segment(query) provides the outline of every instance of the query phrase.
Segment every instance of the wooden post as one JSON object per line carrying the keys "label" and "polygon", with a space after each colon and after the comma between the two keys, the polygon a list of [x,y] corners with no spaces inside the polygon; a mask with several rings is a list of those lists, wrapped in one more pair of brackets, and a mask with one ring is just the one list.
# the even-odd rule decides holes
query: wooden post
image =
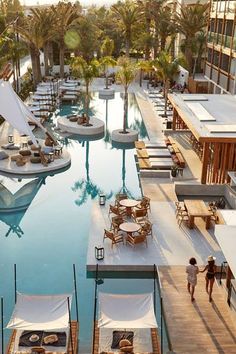
{"label": "wooden post", "polygon": [[203,148],[203,163],[202,167],[201,182],[202,184],[206,184],[207,180],[208,165],[209,155],[209,143],[205,142],[204,141]]}
{"label": "wooden post", "polygon": [[95,346],[95,340],[96,324],[96,320],[97,304],[97,293],[98,277],[98,263],[96,266],[96,276],[95,280],[94,297],[94,316],[93,320],[94,322],[93,326],[94,324],[93,331],[93,343],[92,354],[94,354]]}
{"label": "wooden post", "polygon": [[175,130],[176,130],[176,124],[177,112],[174,106],[173,109],[173,118],[172,129]]}
{"label": "wooden post", "polygon": [[76,271],[75,264],[73,264],[73,274],[74,282],[75,298],[76,310],[76,314],[77,324],[79,321],[78,305],[77,285],[76,278]]}
{"label": "wooden post", "polygon": [[69,322],[70,330],[70,334],[71,348],[72,354],[74,354],[73,340],[72,331],[71,317],[70,304],[70,299],[68,296],[67,299],[68,310],[69,318]]}

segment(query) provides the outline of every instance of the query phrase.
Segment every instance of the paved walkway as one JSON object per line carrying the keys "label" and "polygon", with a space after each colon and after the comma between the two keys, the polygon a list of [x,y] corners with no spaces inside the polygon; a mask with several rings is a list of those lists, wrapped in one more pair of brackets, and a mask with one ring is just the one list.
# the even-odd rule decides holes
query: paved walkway
{"label": "paved walkway", "polygon": [[164,306],[169,332],[171,339],[173,350],[176,354],[204,354],[209,353],[214,354],[219,353],[232,354],[236,354],[236,328],[233,322],[224,296],[223,289],[216,283],[214,284],[213,302],[209,304],[208,297],[205,291],[205,282],[203,273],[198,276],[198,283],[196,289],[195,297],[196,301],[191,303],[189,295],[186,290],[186,278],[185,267],[176,266],[174,267],[159,267],[160,275],[163,288]]}

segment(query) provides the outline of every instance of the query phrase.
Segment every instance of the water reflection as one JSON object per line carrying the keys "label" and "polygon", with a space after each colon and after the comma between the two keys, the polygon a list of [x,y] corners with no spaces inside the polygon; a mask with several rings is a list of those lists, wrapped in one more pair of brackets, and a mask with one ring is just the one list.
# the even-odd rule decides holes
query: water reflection
{"label": "water reflection", "polygon": [[21,221],[38,192],[43,184],[45,184],[46,177],[40,177],[42,178],[37,178],[23,185],[16,193],[12,193],[3,183],[0,183],[0,220],[10,227],[9,228],[5,235],[7,238],[11,232],[16,235],[20,238],[25,233],[20,226]]}

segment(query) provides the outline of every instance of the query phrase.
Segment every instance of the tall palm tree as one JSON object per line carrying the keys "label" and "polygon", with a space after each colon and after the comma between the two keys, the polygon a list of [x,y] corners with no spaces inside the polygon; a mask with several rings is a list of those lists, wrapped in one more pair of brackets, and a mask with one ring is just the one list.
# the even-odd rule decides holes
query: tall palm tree
{"label": "tall palm tree", "polygon": [[154,69],[155,70],[157,75],[163,82],[163,89],[164,93],[165,101],[164,115],[166,115],[167,105],[167,99],[168,91],[171,80],[173,80],[174,75],[178,74],[179,68],[179,64],[177,59],[173,60],[172,59],[171,55],[166,52],[162,51],[164,52],[160,52],[159,56],[153,61],[153,65]]}
{"label": "tall palm tree", "polygon": [[151,48],[150,46],[152,37],[151,33],[152,27],[152,11],[154,4],[155,0],[137,0],[137,5],[139,10],[139,14],[140,14],[144,23],[145,29],[145,39],[146,37],[145,43],[145,47],[144,52],[145,56],[145,60],[148,60],[150,57],[150,52]]}
{"label": "tall palm tree", "polygon": [[114,43],[113,39],[109,38],[110,37],[106,36],[102,43],[101,48],[101,53],[103,57],[111,57],[114,49]]}
{"label": "tall palm tree", "polygon": [[208,15],[209,3],[204,4],[200,4],[199,1],[195,4],[191,5],[182,5],[180,13],[176,13],[175,17],[177,28],[185,37],[185,45],[184,54],[186,58],[188,64],[188,68],[191,75],[193,69],[193,61],[192,42],[195,41],[195,37],[197,33],[204,29],[207,25],[208,19]]}
{"label": "tall palm tree", "polygon": [[64,65],[65,43],[65,37],[66,33],[72,26],[75,21],[79,18],[81,9],[79,5],[77,4],[72,4],[69,2],[62,2],[60,1],[56,6],[52,5],[52,11],[55,12],[57,19],[57,28],[55,29],[59,46],[59,50],[60,72],[60,77],[63,78],[64,76]]}
{"label": "tall palm tree", "polygon": [[43,33],[44,39],[43,47],[44,59],[45,71],[45,75],[49,75],[49,49],[52,42],[52,40],[55,36],[55,29],[57,26],[57,20],[55,12],[53,12],[52,7],[47,8],[43,8],[37,7],[39,8],[33,8],[31,11],[37,21],[40,25],[43,30],[42,35]]}
{"label": "tall palm tree", "polygon": [[142,84],[143,72],[148,73],[149,73],[153,70],[152,61],[144,60],[146,61],[140,61],[138,64],[139,69],[140,67],[140,87],[142,87]]}
{"label": "tall palm tree", "polygon": [[101,57],[100,64],[103,69],[104,69],[105,75],[105,85],[106,85],[105,89],[109,89],[108,84],[108,71],[109,67],[113,67],[115,66],[117,62],[110,56],[106,56],[102,58]]}
{"label": "tall palm tree", "polygon": [[76,74],[84,80],[85,84],[85,97],[84,102],[85,104],[84,109],[86,116],[86,124],[89,125],[89,108],[90,98],[89,87],[96,76],[97,77],[99,74],[99,69],[100,67],[98,61],[94,59],[92,60],[88,63],[81,57],[77,57],[72,59],[72,69],[74,74]]}
{"label": "tall palm tree", "polygon": [[119,58],[117,63],[120,68],[117,72],[116,74],[116,78],[120,81],[124,88],[124,108],[123,125],[123,129],[122,133],[127,135],[127,124],[128,104],[128,89],[130,85],[134,80],[137,72],[137,65],[131,63],[129,59],[127,58]]}
{"label": "tall palm tree", "polygon": [[114,13],[117,18],[119,22],[125,37],[126,56],[129,57],[130,45],[131,47],[132,32],[133,28],[136,23],[138,18],[139,10],[137,6],[131,1],[129,0],[125,0],[125,2],[118,1],[118,2],[111,7],[111,11]]}

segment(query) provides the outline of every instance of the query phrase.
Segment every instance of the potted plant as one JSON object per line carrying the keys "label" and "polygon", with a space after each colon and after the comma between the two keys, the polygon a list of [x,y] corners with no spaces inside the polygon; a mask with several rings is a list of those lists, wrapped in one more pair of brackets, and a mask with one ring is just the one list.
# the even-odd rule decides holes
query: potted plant
{"label": "potted plant", "polygon": [[172,166],[171,169],[171,173],[172,177],[177,177],[178,173],[178,164],[177,166],[176,164]]}

